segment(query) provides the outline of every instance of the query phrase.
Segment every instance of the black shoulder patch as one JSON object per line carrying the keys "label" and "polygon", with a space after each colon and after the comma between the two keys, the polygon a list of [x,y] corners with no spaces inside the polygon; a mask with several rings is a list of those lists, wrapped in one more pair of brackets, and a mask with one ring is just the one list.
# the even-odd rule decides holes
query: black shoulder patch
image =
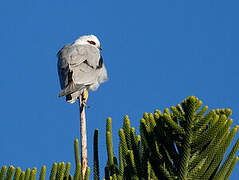
{"label": "black shoulder patch", "polygon": [[98,69],[102,68],[103,64],[103,59],[101,55],[100,58],[99,63],[96,69]]}

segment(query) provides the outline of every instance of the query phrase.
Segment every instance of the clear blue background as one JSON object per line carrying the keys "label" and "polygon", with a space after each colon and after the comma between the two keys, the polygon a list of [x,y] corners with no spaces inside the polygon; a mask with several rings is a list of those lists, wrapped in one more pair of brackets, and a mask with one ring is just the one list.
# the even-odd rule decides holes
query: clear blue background
{"label": "clear blue background", "polygon": [[[100,132],[99,146],[100,150],[101,177],[103,177],[103,168],[106,163],[105,128],[106,118],[110,115],[113,119],[114,147],[117,154],[118,130],[122,125],[124,115],[128,114],[131,119],[131,123],[138,131],[139,121],[142,116],[143,112],[152,112],[157,108],[161,110],[179,103],[185,98],[191,95],[197,96],[210,108],[231,108],[233,112],[234,125],[239,124],[239,86],[238,65],[239,33],[238,17],[239,19],[238,1],[207,0],[197,1],[157,1],[83,1],[79,0],[69,1],[30,0],[20,1],[7,0],[1,2],[0,11],[0,90],[1,94],[0,107],[0,116],[1,120],[0,133],[1,140],[0,151],[0,165],[10,165],[19,166],[23,169],[35,166],[39,168],[43,165],[47,165],[49,172],[53,162],[68,161],[74,163],[73,140],[79,136],[79,113],[77,104],[72,105],[65,103],[64,99],[56,98],[60,90],[56,67],[57,60],[56,54],[63,45],[73,42],[77,37],[87,34],[96,34],[102,42],[103,49],[102,54],[108,71],[109,81],[105,83],[95,92],[90,92],[88,103],[91,107],[87,111],[89,164],[92,168],[92,159],[93,133],[95,128],[99,128]],[[239,164],[237,165],[230,179],[238,179]]]}

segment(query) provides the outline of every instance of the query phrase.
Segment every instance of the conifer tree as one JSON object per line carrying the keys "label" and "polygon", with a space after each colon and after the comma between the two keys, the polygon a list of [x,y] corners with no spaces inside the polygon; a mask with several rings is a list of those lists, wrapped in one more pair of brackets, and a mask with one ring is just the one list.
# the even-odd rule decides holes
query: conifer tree
{"label": "conifer tree", "polygon": [[[231,128],[232,120],[229,118],[233,112],[229,109],[208,110],[207,106],[202,107],[202,103],[198,98],[191,96],[184,100],[180,105],[172,106],[169,111],[167,108],[162,112],[156,109],[154,113],[144,113],[143,117],[140,121],[140,135],[135,135],[135,128],[131,127],[129,117],[125,116],[122,129],[119,130],[119,137],[120,141],[118,147],[119,152],[118,157],[114,152],[112,136],[112,122],[111,118],[107,118],[106,131],[107,156],[108,160],[105,169],[104,180],[172,180],[176,179],[181,180],[225,180],[229,178],[239,158],[236,155],[239,145],[239,139],[237,139],[231,150],[225,158],[225,155],[238,129],[238,126]],[[46,176],[46,166],[42,166],[38,176],[37,175],[37,168],[27,169],[24,171],[19,167],[16,168],[12,166],[7,167],[3,166],[0,171],[0,180],[34,180],[38,177],[41,180],[49,179],[52,180],[90,180],[90,169],[88,166],[84,177],[82,175],[79,148],[79,142],[77,138],[74,143],[75,157],[75,169],[72,176],[70,172],[71,164],[62,162],[53,164],[48,178]],[[100,165],[98,157],[98,138],[99,130],[96,128],[94,136],[94,180],[100,180]]]}
{"label": "conifer tree", "polygon": [[239,158],[235,156],[239,146],[239,141],[238,139],[224,162],[223,160],[224,156],[238,129],[238,125],[231,129],[232,119],[229,118],[232,113],[230,109],[222,109],[212,110],[207,113],[209,107],[205,106],[200,109],[202,103],[198,98],[191,96],[183,101],[181,105],[172,106],[170,110],[165,108],[164,112],[157,110],[153,113],[144,113],[143,117],[140,121],[140,136],[135,136],[135,129],[131,127],[129,117],[125,116],[123,124],[123,128],[119,130],[119,136],[120,140],[119,147],[119,164],[113,152],[112,140],[111,119],[107,119],[106,137],[107,141],[108,162],[105,168],[105,180],[116,179],[124,179],[167,180],[175,179],[184,180],[193,180],[202,179],[206,180],[210,179],[217,180],[221,180],[228,179]]}

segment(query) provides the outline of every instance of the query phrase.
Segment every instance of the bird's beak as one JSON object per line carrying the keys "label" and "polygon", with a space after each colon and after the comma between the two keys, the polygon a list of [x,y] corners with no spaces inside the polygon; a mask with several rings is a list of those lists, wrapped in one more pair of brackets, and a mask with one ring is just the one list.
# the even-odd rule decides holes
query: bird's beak
{"label": "bird's beak", "polygon": [[100,46],[97,48],[100,50],[102,50],[102,47]]}

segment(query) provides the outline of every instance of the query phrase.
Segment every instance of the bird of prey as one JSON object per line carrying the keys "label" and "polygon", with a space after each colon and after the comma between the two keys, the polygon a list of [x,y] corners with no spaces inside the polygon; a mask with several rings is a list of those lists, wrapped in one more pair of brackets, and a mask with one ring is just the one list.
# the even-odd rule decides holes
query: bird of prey
{"label": "bird of prey", "polygon": [[87,102],[88,94],[88,90],[95,90],[99,87],[100,83],[101,83],[107,80],[107,72],[103,60],[102,56],[100,54],[101,47],[100,42],[96,36],[92,35],[86,35],[80,37],[76,40],[75,40],[73,44],[68,44],[63,47],[57,54],[58,58],[58,62],[57,66],[58,68],[58,72],[61,88],[62,90],[58,96],[60,97],[65,96],[67,102],[72,103],[76,101],[79,96],[83,95],[83,103]]}

